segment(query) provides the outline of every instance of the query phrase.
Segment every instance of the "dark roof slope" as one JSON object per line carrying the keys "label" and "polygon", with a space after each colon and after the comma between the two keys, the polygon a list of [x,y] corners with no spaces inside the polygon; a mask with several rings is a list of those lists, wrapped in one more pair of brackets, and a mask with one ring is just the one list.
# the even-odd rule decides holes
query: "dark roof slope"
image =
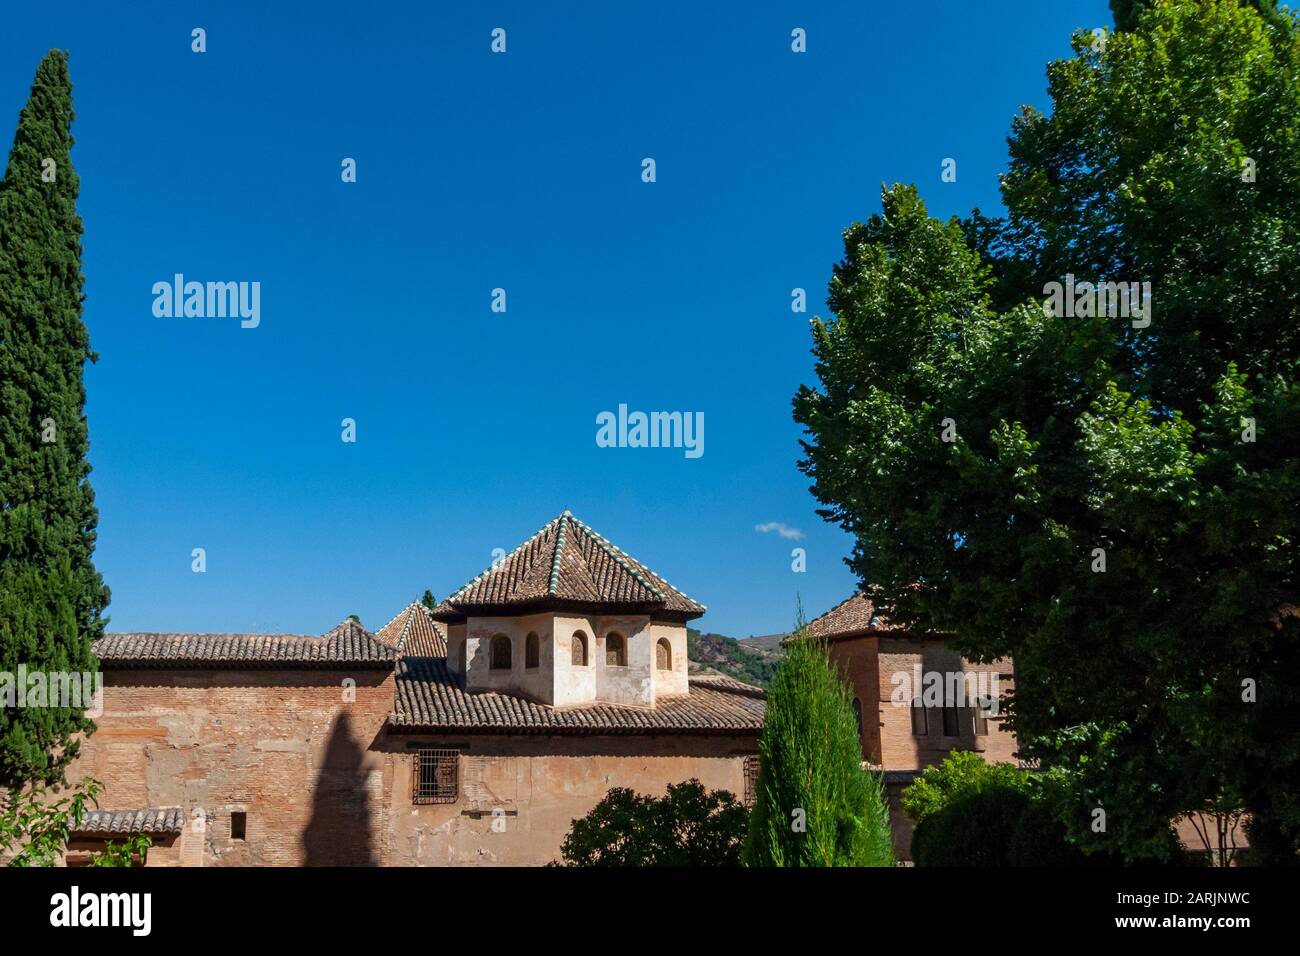
{"label": "dark roof slope", "polygon": [[834,639],[872,633],[902,630],[880,614],[876,601],[865,592],[858,592],[807,624],[802,636],[824,639]]}
{"label": "dark roof slope", "polygon": [[322,668],[348,667],[371,669],[391,669],[397,657],[396,649],[383,643],[358,623],[348,618],[322,636],[288,635],[177,633],[111,633],[94,642],[93,651],[103,667],[110,669],[145,667],[170,668]]}
{"label": "dark roof slope", "polygon": [[604,607],[657,613],[685,620],[703,615],[706,609],[625,553],[576,518],[567,509],[513,551],[442,602],[433,614],[443,621],[459,621],[472,612],[497,612],[518,613],[530,609]]}
{"label": "dark roof slope", "polygon": [[404,658],[398,663],[394,712],[389,717],[390,726],[399,729],[525,734],[533,733],[605,735],[670,733],[681,734],[752,734],[761,730],[765,708],[765,695],[761,689],[725,678],[691,678],[687,696],[662,698],[651,708],[599,703],[568,708],[555,708],[511,694],[494,692],[467,692],[458,678],[449,670],[445,658]]}
{"label": "dark roof slope", "polygon": [[430,609],[419,603],[411,603],[376,633],[376,637],[383,643],[396,649],[399,655],[445,657],[447,652],[445,635],[432,616]]}

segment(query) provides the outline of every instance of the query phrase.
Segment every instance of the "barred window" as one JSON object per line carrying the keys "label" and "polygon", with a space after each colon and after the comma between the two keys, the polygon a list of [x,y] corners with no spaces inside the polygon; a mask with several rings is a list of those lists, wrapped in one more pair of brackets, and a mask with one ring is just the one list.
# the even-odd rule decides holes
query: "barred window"
{"label": "barred window", "polygon": [[751,807],[756,803],[759,768],[759,756],[746,756],[743,761],[744,779],[744,789],[743,802],[745,806]]}
{"label": "barred window", "polygon": [[416,752],[413,764],[413,804],[425,804],[455,803],[459,796],[459,750],[421,748]]}

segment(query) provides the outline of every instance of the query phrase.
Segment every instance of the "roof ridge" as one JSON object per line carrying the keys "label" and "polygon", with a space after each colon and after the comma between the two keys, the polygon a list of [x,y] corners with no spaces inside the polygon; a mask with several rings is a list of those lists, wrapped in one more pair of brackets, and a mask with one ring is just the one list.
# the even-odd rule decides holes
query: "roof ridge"
{"label": "roof ridge", "polygon": [[617,562],[640,583],[661,599],[665,599],[666,595],[631,564],[631,559],[615,546],[580,520],[570,514],[569,518],[580,528],[584,531],[612,558]]}
{"label": "roof ridge", "polygon": [[[611,555],[626,562],[631,562],[635,560],[609,541],[575,517],[570,516],[577,524],[585,530]],[[656,576],[666,585],[683,597],[707,611],[707,606],[699,602],[674,585],[664,577],[655,572]],[[655,593],[659,594],[661,598],[666,597],[656,585],[648,584]],[[628,569],[641,580],[642,576],[637,573],[633,567]]]}
{"label": "roof ridge", "polygon": [[[814,618],[805,622],[805,627],[809,626],[831,614],[859,596],[863,597],[870,601],[863,589],[856,590],[847,597],[826,611]],[[871,602],[873,606],[874,611],[874,602]]]}
{"label": "roof ridge", "polygon": [[445,599],[443,603],[451,604],[461,595],[470,589],[487,575],[505,565],[509,559],[530,545],[553,525],[564,517],[564,513],[549,521],[536,532],[511,551],[491,565]]}
{"label": "roof ridge", "polygon": [[400,617],[404,614],[408,614],[413,607],[417,606],[418,602],[412,602],[404,607],[396,614],[391,618],[375,632],[377,634],[385,629],[395,622]]}
{"label": "roof ridge", "polygon": [[414,603],[405,609],[407,614],[407,618],[399,635],[397,640],[394,645],[396,652],[400,655],[403,651],[405,642],[414,619],[414,613],[416,605]]}
{"label": "roof ridge", "polygon": [[548,584],[548,594],[554,596],[557,592],[563,551],[566,540],[565,529],[565,518],[572,518],[566,507],[558,518],[558,533]]}

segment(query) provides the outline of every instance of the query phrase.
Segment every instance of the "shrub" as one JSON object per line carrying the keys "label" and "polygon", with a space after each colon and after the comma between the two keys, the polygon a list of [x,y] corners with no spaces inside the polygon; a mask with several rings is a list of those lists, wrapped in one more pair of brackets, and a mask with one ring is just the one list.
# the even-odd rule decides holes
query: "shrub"
{"label": "shrub", "polygon": [[638,794],[627,788],[613,788],[585,817],[575,820],[561,847],[563,866],[680,866],[705,867],[738,866],[749,813],[728,790],[707,791],[697,779],[683,783],[669,785],[665,797],[654,797]]}

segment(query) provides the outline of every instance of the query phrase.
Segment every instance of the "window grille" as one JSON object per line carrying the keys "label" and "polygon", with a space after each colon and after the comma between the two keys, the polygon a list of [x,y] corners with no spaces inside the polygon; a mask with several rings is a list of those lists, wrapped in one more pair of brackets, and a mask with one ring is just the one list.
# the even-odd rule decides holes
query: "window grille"
{"label": "window grille", "polygon": [[455,803],[459,796],[459,750],[421,748],[416,752],[413,764],[413,782],[412,786],[413,804],[432,804]]}

